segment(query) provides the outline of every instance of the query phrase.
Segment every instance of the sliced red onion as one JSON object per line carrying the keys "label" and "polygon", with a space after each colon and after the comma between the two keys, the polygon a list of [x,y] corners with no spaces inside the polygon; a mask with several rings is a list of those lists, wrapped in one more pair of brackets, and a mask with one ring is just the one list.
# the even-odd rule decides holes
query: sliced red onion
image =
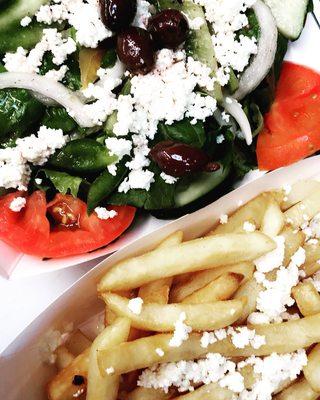
{"label": "sliced red onion", "polygon": [[84,104],[76,94],[62,84],[53,80],[48,79],[47,77],[31,73],[11,72],[5,72],[0,74],[0,89],[9,88],[21,88],[33,91],[47,98],[49,98],[66,108],[68,112],[81,127],[92,127],[96,125],[90,115],[85,111]]}
{"label": "sliced red onion", "polygon": [[252,136],[252,130],[248,119],[240,103],[233,98],[229,97],[226,97],[223,102],[223,106],[228,113],[234,118],[240,127],[242,133],[246,141],[247,145],[251,145],[253,137]]}
{"label": "sliced red onion", "polygon": [[252,61],[242,75],[239,84],[239,89],[232,95],[235,99],[239,100],[243,99],[246,95],[254,90],[262,81],[267,75],[274,62],[277,48],[277,42],[278,32],[275,20],[268,6],[267,6],[260,0],[256,0],[255,4],[252,7],[258,20],[261,32],[258,46],[258,50]]}

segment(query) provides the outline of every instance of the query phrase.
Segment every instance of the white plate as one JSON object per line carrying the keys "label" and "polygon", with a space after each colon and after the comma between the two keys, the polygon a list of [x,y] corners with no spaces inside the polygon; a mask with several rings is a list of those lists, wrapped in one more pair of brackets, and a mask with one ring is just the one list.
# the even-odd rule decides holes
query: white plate
{"label": "white plate", "polygon": [[263,191],[281,187],[286,184],[291,184],[301,179],[314,178],[320,178],[320,155],[305,160],[286,168],[275,171],[230,193],[208,206],[196,212],[171,223],[148,235],[144,238],[134,242],[109,257],[81,278],[58,299],[49,306],[2,354],[0,358],[1,381],[0,388],[0,399],[13,400],[28,399],[36,400],[45,399],[44,390],[45,384],[54,371],[41,361],[40,345],[45,339],[45,335],[54,329],[64,331],[66,324],[73,323],[74,327],[82,325],[92,317],[103,310],[103,302],[97,298],[96,285],[103,273],[115,263],[130,256],[140,254],[155,247],[164,238],[171,233],[180,230],[184,230],[184,236],[186,240],[205,234],[218,221],[221,214],[229,214],[236,209],[240,200],[246,202]]}
{"label": "white plate", "polygon": [[[102,257],[110,254],[137,239],[168,223],[168,221],[158,220],[150,215],[141,219],[137,219],[130,230],[125,233],[121,238],[110,245],[104,248],[88,254],[60,259],[44,261],[37,257],[25,255],[16,251],[4,243],[0,241],[0,271],[4,276],[14,278],[30,276],[65,268]],[[307,24],[299,40],[291,44],[285,59],[306,65],[320,71],[320,53],[318,47],[320,31],[312,16],[309,14]],[[320,15],[320,1],[316,0],[315,4],[317,15]]]}

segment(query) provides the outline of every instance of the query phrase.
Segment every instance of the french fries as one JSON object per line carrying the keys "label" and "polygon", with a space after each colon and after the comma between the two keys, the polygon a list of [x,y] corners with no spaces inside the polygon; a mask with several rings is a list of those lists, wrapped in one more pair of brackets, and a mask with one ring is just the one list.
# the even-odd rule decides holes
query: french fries
{"label": "french fries", "polygon": [[[242,349],[234,346],[229,338],[214,343],[205,348],[201,347],[200,342],[201,334],[194,333],[190,334],[189,339],[183,342],[180,347],[171,347],[169,344],[172,335],[168,334],[159,334],[146,338],[142,338],[132,342],[123,343],[109,351],[103,351],[99,354],[98,359],[99,367],[102,375],[107,368],[114,367],[115,373],[120,374],[135,370],[149,367],[154,364],[161,363],[196,359],[210,352],[215,353],[219,353],[227,357],[250,357],[251,355],[262,356],[270,355],[275,352],[281,354],[292,352],[302,348],[306,348],[320,341],[320,313],[312,316],[277,324],[261,325],[256,325],[254,328],[257,334],[265,336],[266,344],[257,349],[248,346]],[[162,357],[157,354],[156,349],[161,348],[165,354]]]}
{"label": "french fries", "polygon": [[277,400],[317,400],[320,394],[314,391],[313,391],[311,387],[307,381],[303,378],[302,377],[299,381],[291,385],[280,393],[275,396],[274,399]]}
{"label": "french fries", "polygon": [[258,232],[254,232],[249,234],[238,234],[216,235],[209,237],[194,240],[166,249],[157,249],[144,255],[120,262],[107,272],[98,285],[98,291],[129,289],[138,287],[146,283],[162,278],[168,277],[187,272],[191,272],[218,267],[222,265],[245,261],[250,261],[274,249],[275,245],[274,241],[268,237]]}
{"label": "french fries", "polygon": [[94,341],[91,347],[89,357],[87,395],[86,400],[117,400],[119,381],[120,377],[113,374],[111,370],[109,375],[103,377],[100,373],[97,361],[97,355],[99,351],[111,348],[114,346],[127,340],[130,329],[130,320],[123,318],[119,318],[111,325],[104,329],[104,330]]}
{"label": "french fries", "polygon": [[283,227],[285,222],[284,216],[277,201],[272,197],[269,200],[264,214],[261,222],[261,226],[260,230],[265,234],[271,237],[275,237],[279,234]]}
{"label": "french fries", "polygon": [[231,272],[224,274],[204,287],[195,292],[183,299],[182,303],[197,304],[204,303],[208,303],[230,299],[232,295],[236,292],[240,285],[243,279],[243,275],[238,274]]}
{"label": "french fries", "polygon": [[306,379],[308,383],[314,391],[318,393],[318,396],[320,396],[320,344],[317,344],[311,351],[308,356],[308,362],[306,366],[304,367],[303,372]]}
{"label": "french fries", "polygon": [[137,387],[136,389],[129,393],[125,396],[125,400],[156,400],[154,399],[161,400],[167,400],[171,398],[172,396],[172,392],[171,394],[169,390],[168,394],[161,390],[158,390],[150,388]]}
{"label": "french fries", "polygon": [[248,280],[252,278],[254,270],[254,265],[250,262],[244,262],[231,265],[219,267],[217,268],[209,269],[192,274],[181,282],[177,283],[171,290],[170,295],[170,301],[174,303],[181,302],[185,298],[193,293],[198,290],[204,287],[224,274],[231,273],[239,274],[243,276],[242,284]]}
{"label": "french fries", "polygon": [[308,221],[310,221],[314,216],[320,212],[320,189],[317,189],[308,196],[303,200],[293,206],[286,211],[285,212],[285,220],[291,224],[296,229]]}
{"label": "french fries", "polygon": [[303,316],[313,315],[319,313],[320,313],[320,296],[318,292],[314,286],[311,282],[306,281],[300,283],[292,289],[292,295],[296,302],[300,311]]}
{"label": "french fries", "polygon": [[133,327],[144,330],[149,330],[159,332],[167,332],[174,331],[175,327],[175,323],[179,320],[180,315],[184,313],[186,316],[185,323],[193,329],[201,331],[217,329],[230,325],[239,318],[243,309],[246,300],[244,299],[215,302],[211,304],[177,304],[160,305],[155,303],[143,305],[141,313],[137,314],[129,310],[129,300],[113,293],[102,293],[100,297],[105,301],[108,308],[118,315],[124,317],[129,318]]}
{"label": "french fries", "polygon": [[320,182],[313,180],[305,180],[303,181],[299,181],[291,186],[291,188],[290,193],[286,194],[281,204],[281,206],[282,210],[286,210],[288,209],[299,202],[303,200],[307,197],[313,194],[315,191],[320,190]]}
{"label": "french fries", "polygon": [[[68,400],[86,391],[86,382],[89,360],[90,348],[87,348],[84,352],[79,355],[64,369],[59,372],[48,385],[47,390],[48,398],[51,400]],[[73,380],[76,375],[83,377],[83,383],[79,384],[73,384]]]}
{"label": "french fries", "polygon": [[[145,254],[119,262],[106,272],[98,286],[99,295],[106,304],[105,319],[108,326],[92,343],[78,331],[73,337],[74,344],[67,342],[56,350],[58,373],[48,386],[48,400],[66,400],[85,395],[87,400],[233,400],[237,394],[220,382],[205,384],[206,379],[191,381],[194,390],[180,394],[178,384],[174,383],[168,394],[156,387],[162,387],[153,381],[157,364],[180,363],[176,366],[164,365],[162,380],[167,381],[167,373],[175,378],[175,368],[186,365],[183,361],[203,359],[208,353],[220,354],[228,359],[222,362],[237,364],[238,379],[251,396],[258,384],[265,385],[263,373],[249,362],[240,366],[239,362],[251,356],[263,358],[274,353],[285,354],[304,349],[308,355],[308,364],[303,367],[303,357],[300,366],[300,376],[294,373],[286,376],[272,394],[272,398],[279,400],[315,400],[320,398],[320,296],[312,282],[301,278],[301,282],[290,288],[290,295],[296,302],[293,306],[290,297],[287,303],[287,314],[298,313],[300,318],[285,322],[256,325],[250,324],[249,315],[257,310],[257,297],[269,284],[263,281],[264,276],[256,274],[255,259],[275,249],[274,237],[281,235],[285,241],[283,268],[289,265],[292,257],[300,247],[304,248],[307,261],[300,267],[308,277],[320,269],[320,243],[306,241],[305,229],[309,220],[320,211],[320,182],[309,181],[304,192],[302,183],[294,185],[290,194],[279,191],[263,193],[250,201],[229,217],[229,222],[218,226],[205,237],[183,242],[182,232],[175,232],[163,241],[156,249]],[[278,268],[271,270],[267,264],[265,279],[274,282]],[[257,231],[251,233],[245,232],[243,224],[247,221],[254,223]],[[143,301],[141,308],[131,308],[130,299],[140,297]],[[245,335],[259,335],[258,341],[249,340]],[[79,386],[72,383],[76,375],[80,375]],[[143,379],[137,381],[143,368],[152,368],[143,372]],[[291,318],[279,312],[279,320]],[[247,392],[242,392],[238,398],[245,398]],[[142,384],[155,388],[138,387]],[[202,368],[201,360],[197,364]]]}
{"label": "french fries", "polygon": [[234,399],[234,394],[230,389],[223,388],[216,383],[210,383],[199,388],[194,391],[184,395],[176,397],[175,400],[230,400]]}
{"label": "french fries", "polygon": [[244,205],[232,214],[229,218],[227,223],[218,225],[210,234],[222,234],[238,232],[243,232],[243,224],[247,221],[249,221],[255,225],[257,229],[260,229],[263,217],[266,209],[269,202],[273,197],[273,193],[271,192],[261,194]]}

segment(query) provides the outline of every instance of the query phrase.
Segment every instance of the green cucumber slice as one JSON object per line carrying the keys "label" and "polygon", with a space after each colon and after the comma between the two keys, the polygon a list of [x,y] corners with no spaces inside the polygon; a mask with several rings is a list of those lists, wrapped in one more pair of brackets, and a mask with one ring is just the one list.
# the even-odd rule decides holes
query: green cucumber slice
{"label": "green cucumber slice", "polygon": [[277,26],[280,32],[287,38],[293,40],[297,39],[301,33],[303,29],[306,15],[308,10],[308,6],[309,0],[263,0],[269,6],[276,21]]}
{"label": "green cucumber slice", "polygon": [[231,169],[230,163],[226,163],[226,166],[220,163],[221,167],[218,171],[207,173],[209,172],[204,172],[200,174],[197,174],[194,178],[190,179],[182,180],[178,183],[175,193],[175,207],[179,208],[185,206],[203,196],[211,191],[224,181],[229,174]]}

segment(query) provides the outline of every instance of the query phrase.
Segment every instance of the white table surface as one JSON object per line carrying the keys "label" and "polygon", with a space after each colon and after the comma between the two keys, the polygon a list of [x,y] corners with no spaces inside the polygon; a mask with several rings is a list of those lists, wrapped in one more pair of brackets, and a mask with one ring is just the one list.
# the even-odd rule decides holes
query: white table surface
{"label": "white table surface", "polygon": [[[100,261],[95,260],[76,266],[57,271],[30,277],[8,280],[0,275],[0,353],[42,312],[73,283]],[[307,26],[300,39],[291,46],[287,55],[287,59],[305,64],[320,71],[320,53],[317,48],[319,41],[319,28],[311,16],[309,16]],[[320,0],[315,0],[316,12],[320,18]]]}

